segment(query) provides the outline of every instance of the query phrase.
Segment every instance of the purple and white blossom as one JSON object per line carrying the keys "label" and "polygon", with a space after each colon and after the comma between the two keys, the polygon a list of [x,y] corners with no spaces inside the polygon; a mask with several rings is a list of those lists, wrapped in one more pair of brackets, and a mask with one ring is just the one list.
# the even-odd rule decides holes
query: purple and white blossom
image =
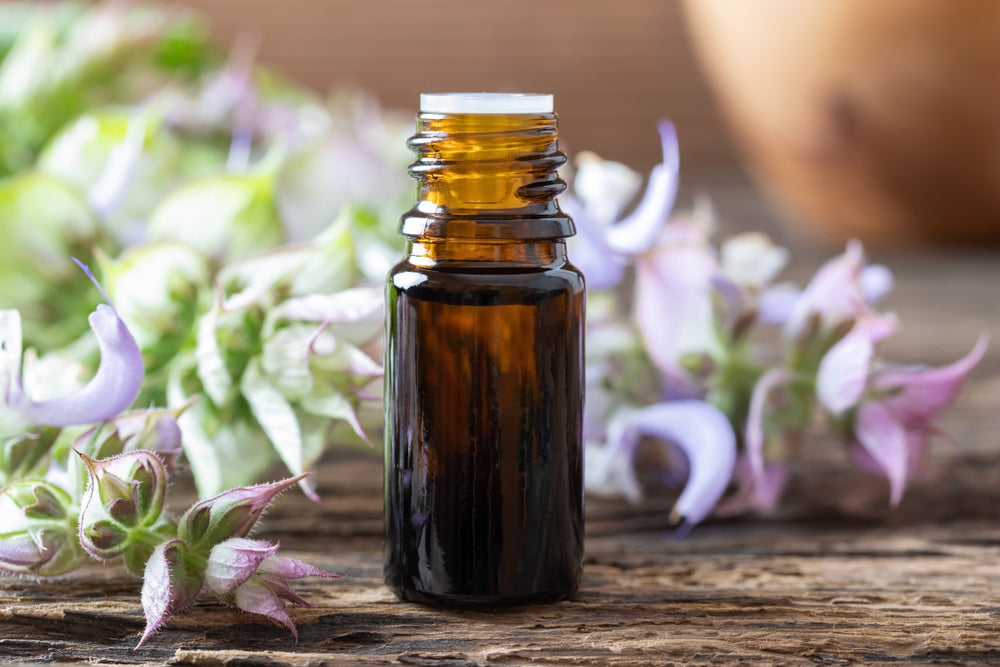
{"label": "purple and white blossom", "polygon": [[[41,400],[34,400],[27,393],[21,375],[22,351],[21,315],[15,310],[0,310],[0,389],[3,401],[0,405],[0,426],[9,429],[25,429],[35,425],[59,427],[99,422],[114,416],[128,408],[138,395],[144,372],[142,354],[134,339],[112,306],[101,303],[88,319],[98,342],[101,358],[97,372],[85,386],[67,395]],[[90,271],[81,265],[89,276]]]}
{"label": "purple and white blossom", "polygon": [[205,576],[206,587],[219,598],[236,606],[244,611],[264,615],[285,625],[297,639],[297,630],[286,610],[285,601],[298,606],[310,606],[308,602],[292,590],[287,582],[291,580],[309,577],[340,578],[340,575],[327,572],[297,559],[277,556],[278,545],[266,541],[241,538],[231,538],[213,547],[209,555]]}
{"label": "purple and white blossom", "polygon": [[232,489],[198,502],[186,511],[178,523],[178,536],[189,543],[191,547],[210,547],[232,537],[245,537],[255,526],[264,511],[277,495],[301,481],[307,475],[301,474],[297,476],[271,483]]}
{"label": "purple and white blossom", "polygon": [[[900,502],[907,477],[919,470],[929,438],[939,433],[937,422],[943,410],[955,400],[968,375],[985,353],[988,340],[984,334],[963,358],[951,364],[937,368],[888,366],[870,368],[860,392],[854,386],[845,391],[819,397],[825,408],[836,415],[835,408],[854,408],[854,417],[848,420],[852,428],[850,446],[851,457],[862,467],[885,475],[890,485],[890,504],[895,507]],[[856,361],[839,357],[830,362],[829,374],[836,374],[840,368],[845,375],[854,371]]]}
{"label": "purple and white blossom", "polygon": [[560,204],[576,223],[577,234],[568,241],[573,262],[586,276],[589,288],[593,290],[613,288],[621,282],[626,266],[631,259],[649,250],[657,241],[674,205],[678,186],[679,156],[676,132],[672,123],[663,119],[659,124],[663,160],[653,168],[642,198],[632,213],[623,218],[618,218],[635,193],[636,178],[629,175],[629,170],[621,164],[602,160],[592,154],[586,154],[578,165],[573,194],[560,197]]}
{"label": "purple and white blossom", "polygon": [[[636,275],[631,322],[621,310],[597,300],[599,317],[587,327],[599,345],[588,353],[588,404],[585,419],[588,489],[600,493],[617,493],[636,503],[642,498],[637,452],[644,437],[658,443],[670,470],[659,475],[666,484],[688,479],[675,511],[693,525],[715,509],[723,513],[772,509],[780,498],[788,472],[787,457],[797,449],[816,409],[821,407],[837,425],[850,432],[849,452],[858,463],[888,476],[893,504],[898,503],[907,474],[916,466],[929,436],[936,432],[935,421],[984,352],[983,339],[966,358],[944,369],[918,370],[886,366],[878,358],[877,345],[896,330],[896,316],[875,310],[876,303],[892,288],[892,275],[884,266],[867,264],[861,244],[851,240],[844,253],[824,264],[804,289],[775,281],[788,260],[788,252],[760,233],[744,233],[728,239],[716,249],[709,240],[715,224],[709,207],[702,205],[691,215],[677,216],[657,226],[655,241],[634,255],[608,240],[608,222],[624,204],[605,192],[605,202],[590,200],[577,216],[584,242],[584,268],[590,249],[599,260],[597,286],[613,287],[621,277],[620,267],[632,263]],[[578,177],[595,197],[603,191],[590,183],[594,173],[605,173],[604,186],[621,188],[626,200],[635,184],[626,172],[588,156]],[[752,339],[755,327],[778,327],[783,335],[770,337],[772,350]],[[649,389],[648,371],[641,370],[643,358],[651,364],[656,390]],[[632,368],[632,383],[619,378],[622,368]],[[705,420],[708,413],[725,418]],[[637,335],[639,348],[628,341]]]}
{"label": "purple and white blossom", "polygon": [[816,274],[799,297],[785,325],[784,332],[787,337],[794,340],[809,333],[812,320],[818,319],[821,329],[830,330],[842,323],[852,321],[871,313],[871,307],[892,289],[892,274],[882,265],[865,265],[863,248],[859,241],[853,240],[848,243],[845,253],[827,262]]}
{"label": "purple and white blossom", "polygon": [[254,528],[266,508],[278,494],[299,482],[302,475],[273,483],[234,489],[197,503],[182,516],[178,524],[177,537],[159,544],[145,564],[142,603],[148,623],[138,645],[146,641],[168,618],[192,605],[204,588],[224,601],[250,612],[265,615],[282,623],[297,637],[295,627],[285,609],[285,601],[305,607],[309,603],[290,589],[288,580],[314,576],[333,578],[339,577],[298,560],[276,556],[278,545],[245,538]]}
{"label": "purple and white blossom", "polygon": [[674,447],[679,449],[686,461],[687,481],[672,513],[675,522],[685,531],[705,518],[722,496],[729,482],[736,459],[736,439],[727,418],[715,407],[703,401],[686,400],[656,404],[633,410],[619,412],[609,425],[607,443],[599,447],[592,445],[587,449],[587,485],[592,491],[609,490],[622,492],[630,501],[637,502],[643,497],[635,468],[636,452],[642,438],[653,438],[669,455]]}
{"label": "purple and white blossom", "polygon": [[194,604],[203,586],[203,575],[191,561],[189,548],[182,539],[172,539],[156,546],[145,565],[141,595],[141,601],[146,620],[146,627],[136,647],[140,647],[171,616],[184,611]]}

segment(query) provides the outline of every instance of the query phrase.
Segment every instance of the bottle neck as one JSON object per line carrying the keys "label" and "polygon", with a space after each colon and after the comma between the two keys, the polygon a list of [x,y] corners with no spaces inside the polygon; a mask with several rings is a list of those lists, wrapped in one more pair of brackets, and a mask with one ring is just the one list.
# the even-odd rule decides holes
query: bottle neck
{"label": "bottle neck", "polygon": [[426,246],[433,240],[523,244],[527,241],[562,239],[574,233],[572,222],[559,208],[556,198],[567,186],[556,171],[567,159],[557,148],[557,119],[555,114],[442,113],[420,113],[417,118],[417,132],[407,144],[418,155],[408,172],[419,181],[417,205],[402,217],[400,233]]}
{"label": "bottle neck", "polygon": [[430,268],[449,263],[467,265],[472,262],[481,267],[485,267],[495,264],[510,268],[522,267],[531,269],[552,268],[565,264],[567,260],[565,240],[475,240],[426,238],[415,240],[409,240],[407,246],[408,262],[416,266]]}

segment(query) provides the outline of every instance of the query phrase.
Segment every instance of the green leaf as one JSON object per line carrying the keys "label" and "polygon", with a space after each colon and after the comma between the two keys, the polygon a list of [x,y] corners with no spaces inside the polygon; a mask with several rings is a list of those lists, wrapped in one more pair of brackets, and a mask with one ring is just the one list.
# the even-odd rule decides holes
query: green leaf
{"label": "green leaf", "polygon": [[313,383],[310,368],[310,344],[317,332],[317,326],[296,324],[278,330],[273,336],[264,342],[260,364],[263,371],[274,385],[286,396],[292,399],[308,394],[312,390]]}
{"label": "green leaf", "polygon": [[0,180],[0,234],[7,242],[0,244],[0,302],[6,307],[16,307],[43,298],[48,287],[80,274],[70,258],[71,253],[92,243],[97,233],[96,224],[86,203],[75,189],[60,180],[34,172],[28,172],[16,177]]}
{"label": "green leaf", "polygon": [[302,409],[314,415],[327,417],[331,419],[342,420],[348,424],[356,435],[367,444],[372,445],[371,441],[365,433],[359,419],[355,407],[345,395],[337,392],[330,392],[322,395],[309,396],[302,399],[300,403]]}
{"label": "green leaf", "polygon": [[196,351],[197,373],[205,392],[218,407],[225,404],[234,380],[229,374],[217,336],[216,331],[219,315],[219,308],[217,303],[211,310],[200,317],[197,323],[196,344]]}
{"label": "green leaf", "polygon": [[[257,424],[247,417],[225,415],[208,400],[203,399],[196,402],[178,416],[177,420],[183,434],[182,445],[201,498],[217,494],[226,489],[253,483],[274,460],[274,449]],[[168,403],[176,408],[185,405],[192,397],[183,390],[183,368],[174,367],[167,388]]]}
{"label": "green leaf", "polygon": [[304,472],[303,443],[300,428],[294,409],[281,392],[266,378],[261,370],[259,359],[254,358],[249,364],[241,380],[241,392],[249,404],[251,411],[274,446],[282,460],[293,474]]}

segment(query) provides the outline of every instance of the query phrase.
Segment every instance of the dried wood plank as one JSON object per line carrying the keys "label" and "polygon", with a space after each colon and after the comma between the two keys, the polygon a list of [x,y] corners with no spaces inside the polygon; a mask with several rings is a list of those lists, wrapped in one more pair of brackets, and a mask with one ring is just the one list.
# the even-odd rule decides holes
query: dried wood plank
{"label": "dried wood plank", "polygon": [[[114,664],[235,665],[435,664],[586,664],[747,663],[939,661],[987,662],[1000,658],[1000,590],[1000,505],[994,503],[978,518],[926,519],[919,508],[934,484],[927,481],[911,489],[915,511],[902,510],[887,521],[830,522],[793,514],[783,519],[719,522],[705,526],[685,541],[667,540],[659,528],[628,533],[608,528],[618,518],[642,515],[616,503],[592,503],[584,583],[577,600],[545,606],[492,611],[453,611],[400,603],[381,584],[381,552],[378,531],[348,536],[335,532],[314,506],[311,532],[289,519],[309,512],[309,501],[287,496],[268,518],[267,533],[296,548],[292,554],[348,576],[340,581],[304,581],[303,593],[315,606],[292,612],[300,631],[297,645],[281,626],[207,602],[174,619],[142,649],[131,650],[144,624],[138,605],[138,582],[119,569],[93,565],[60,583],[38,585],[19,579],[0,579],[0,653],[4,660],[73,662],[96,658]],[[377,516],[379,465],[374,457],[326,463],[323,486],[355,482],[355,490],[328,498]],[[946,462],[945,475],[963,468]]]}

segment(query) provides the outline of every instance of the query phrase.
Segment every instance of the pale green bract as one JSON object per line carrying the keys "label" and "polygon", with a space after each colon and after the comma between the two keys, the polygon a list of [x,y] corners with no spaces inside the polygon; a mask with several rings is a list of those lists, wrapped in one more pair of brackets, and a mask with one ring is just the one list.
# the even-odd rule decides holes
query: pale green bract
{"label": "pale green bract", "polygon": [[181,150],[178,140],[162,129],[163,122],[151,112],[120,107],[82,115],[53,138],[45,148],[37,161],[39,170],[74,185],[85,194],[93,207],[104,219],[105,230],[121,245],[134,243],[143,237],[145,222],[156,204],[174,188],[181,176]]}
{"label": "pale green bract", "polygon": [[219,264],[247,259],[282,244],[284,240],[282,224],[275,205],[273,177],[267,173],[242,175],[221,173],[204,177],[180,187],[158,205],[149,219],[148,233],[153,240],[171,240],[187,243],[202,250],[210,259]]}

